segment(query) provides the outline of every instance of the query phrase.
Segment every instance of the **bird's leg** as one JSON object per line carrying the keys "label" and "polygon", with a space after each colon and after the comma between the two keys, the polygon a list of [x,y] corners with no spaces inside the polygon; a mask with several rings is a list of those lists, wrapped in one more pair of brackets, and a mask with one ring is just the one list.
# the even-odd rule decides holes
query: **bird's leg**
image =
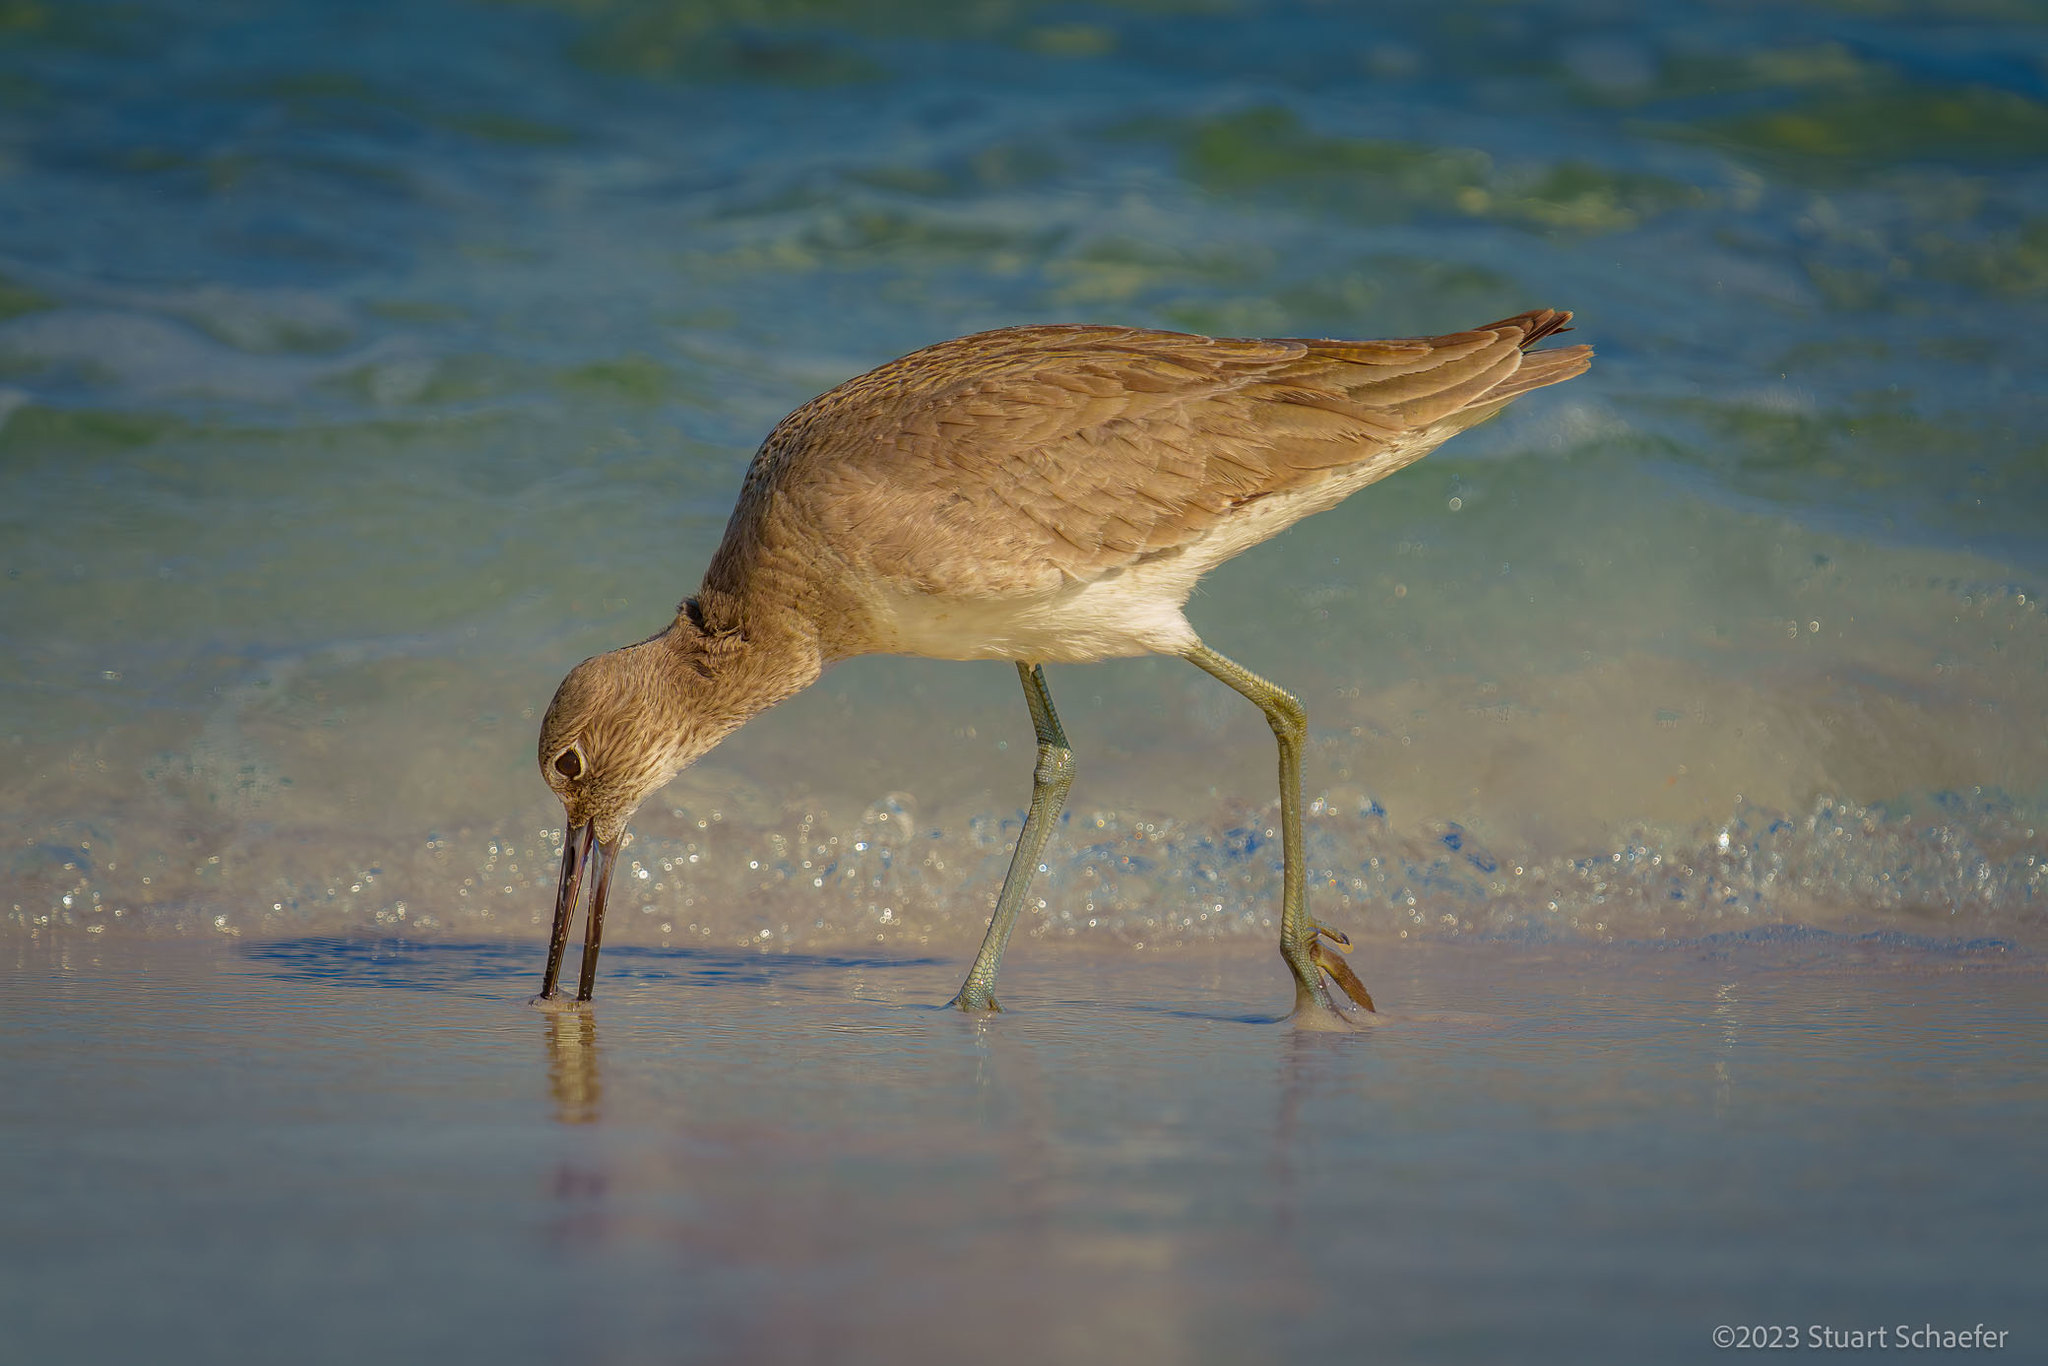
{"label": "bird's leg", "polygon": [[1295,1018],[1309,1024],[1339,1013],[1322,979],[1325,974],[1348,996],[1367,1011],[1375,1010],[1370,996],[1344,959],[1327,944],[1349,947],[1348,938],[1309,919],[1305,904],[1306,875],[1301,812],[1301,750],[1306,737],[1306,715],[1302,704],[1292,694],[1199,643],[1184,657],[1260,706],[1278,742],[1284,869],[1280,952],[1296,980]]}
{"label": "bird's leg", "polygon": [[949,1004],[967,1012],[1000,1010],[992,991],[1001,958],[1043,850],[1073,781],[1074,762],[1039,665],[1017,664],[1038,742],[1032,799],[986,935],[962,989]]}

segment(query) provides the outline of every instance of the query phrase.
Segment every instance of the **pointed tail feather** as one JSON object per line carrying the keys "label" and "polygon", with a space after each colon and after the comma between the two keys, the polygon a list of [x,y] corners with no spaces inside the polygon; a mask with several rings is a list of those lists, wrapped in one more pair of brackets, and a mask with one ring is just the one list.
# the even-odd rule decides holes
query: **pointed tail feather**
{"label": "pointed tail feather", "polygon": [[1540,309],[1490,324],[1474,332],[1521,330],[1523,353],[1515,370],[1497,384],[1471,399],[1462,409],[1441,419],[1447,433],[1465,430],[1498,414],[1509,402],[1530,391],[1572,379],[1589,368],[1595,353],[1589,345],[1574,345],[1534,351],[1526,350],[1532,343],[1565,330],[1573,314],[1567,311]]}
{"label": "pointed tail feather", "polygon": [[1486,325],[1473,331],[1501,331],[1518,328],[1523,334],[1521,346],[1527,348],[1549,336],[1568,330],[1573,314],[1567,310],[1537,309]]}
{"label": "pointed tail feather", "polygon": [[1594,353],[1589,345],[1575,345],[1526,354],[1516,372],[1488,392],[1483,401],[1489,404],[1508,400],[1535,389],[1562,382],[1585,372],[1590,366]]}

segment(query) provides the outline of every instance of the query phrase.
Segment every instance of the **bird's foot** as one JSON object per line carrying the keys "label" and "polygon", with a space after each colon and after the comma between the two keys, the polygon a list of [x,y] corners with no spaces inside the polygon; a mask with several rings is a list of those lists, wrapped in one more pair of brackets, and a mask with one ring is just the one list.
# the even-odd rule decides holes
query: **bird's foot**
{"label": "bird's foot", "polygon": [[[1300,1030],[1347,1032],[1379,1022],[1371,995],[1338,950],[1350,948],[1350,940],[1340,932],[1317,924],[1313,928],[1306,965],[1301,965],[1283,952],[1296,976],[1297,1001],[1289,1020]],[[1334,998],[1328,987],[1332,985],[1360,1009],[1353,1011]]]}
{"label": "bird's foot", "polygon": [[1311,950],[1311,956],[1316,968],[1365,1012],[1376,1012],[1376,1007],[1369,993],[1339,949],[1348,952],[1352,942],[1339,931],[1318,925]]}
{"label": "bird's foot", "polygon": [[948,1003],[948,1008],[955,1009],[971,1016],[985,1016],[1001,1013],[1001,1007],[991,992],[985,989],[964,988]]}
{"label": "bird's foot", "polygon": [[577,1013],[583,1011],[589,1006],[589,1002],[555,992],[538,994],[528,1000],[527,1005],[532,1008],[553,1014]]}

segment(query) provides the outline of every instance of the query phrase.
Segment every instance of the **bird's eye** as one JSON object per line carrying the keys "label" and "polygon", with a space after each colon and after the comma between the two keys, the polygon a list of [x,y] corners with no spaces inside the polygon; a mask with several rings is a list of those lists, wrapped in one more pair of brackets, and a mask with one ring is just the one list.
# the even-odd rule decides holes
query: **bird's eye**
{"label": "bird's eye", "polygon": [[572,781],[581,777],[584,771],[583,757],[577,749],[572,747],[562,751],[553,761],[553,768],[566,779]]}

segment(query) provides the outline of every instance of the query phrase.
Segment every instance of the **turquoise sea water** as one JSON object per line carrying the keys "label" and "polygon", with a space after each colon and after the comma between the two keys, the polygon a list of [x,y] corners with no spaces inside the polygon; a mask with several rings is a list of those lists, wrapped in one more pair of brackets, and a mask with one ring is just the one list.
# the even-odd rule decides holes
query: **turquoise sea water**
{"label": "turquoise sea water", "polygon": [[[82,1084],[216,1097],[273,1163],[221,1229],[289,1219],[293,1061],[262,1041],[374,1001],[377,1024],[333,1042],[332,1066],[373,1068],[410,1024],[496,1059],[391,1084],[451,1088],[422,1130],[459,1152],[477,1093],[538,1097],[540,1023],[496,1014],[519,994],[496,975],[468,1030],[374,946],[526,964],[549,911],[562,817],[533,769],[538,716],[568,666],[659,628],[703,571],[755,443],[792,406],[928,341],[1015,322],[1112,321],[1228,334],[1386,336],[1457,329],[1537,306],[1572,308],[1596,367],[1214,574],[1189,610],[1204,637],[1306,700],[1312,904],[1356,939],[1364,980],[1394,1010],[1454,1011],[1442,980],[1500,988],[1517,960],[1565,963],[1518,1027],[1608,993],[1623,1002],[1560,1092],[1591,1090],[1644,1028],[1717,1029],[1715,992],[1755,970],[1792,975],[1755,1017],[1820,1045],[1768,1053],[1774,1132],[1831,1149],[1871,1202],[1813,1245],[1738,1219],[1711,1255],[1754,1259],[1815,1305],[1830,1261],[1953,1208],[1932,1172],[1976,1164],[1967,1210],[2039,1209],[2040,1175],[2015,1138],[2040,1122],[2040,968],[2048,906],[2048,340],[2048,12],[2024,2],[1822,4],[808,3],[774,0],[200,4],[0,0],[0,930],[16,1001],[42,1022],[10,1101],[14,1150],[63,1167],[65,1132],[129,1133],[155,1102],[107,1119]],[[873,954],[902,1010],[946,999],[981,931],[1029,790],[1030,727],[1009,666],[866,658],[746,727],[642,810],[607,930],[605,1049],[647,1011],[683,1029],[696,966],[826,963],[834,1012],[865,999],[835,974]],[[1180,1001],[1221,1038],[1280,1006],[1271,740],[1256,711],[1178,660],[1050,670],[1080,771],[1011,956],[1003,1031],[1108,991]],[[1456,1211],[1429,1284],[1533,1285],[1484,1253],[1482,1194],[1528,1235],[1550,1189],[1586,1189],[1594,1160],[1578,1152],[1483,1186],[1443,1169],[1423,1185]],[[1631,1158],[1686,1191],[1641,1226],[1671,1232],[1719,1198],[1686,1175],[1749,1141],[1690,1103],[1685,1061],[1664,1093],[1650,1070]],[[1430,1143],[1494,1124],[1503,1154],[1585,1133],[1523,1087],[1499,1033],[1450,1025],[1472,1089]],[[133,985],[152,971],[248,1008],[223,1048],[277,1088],[214,1092],[198,1053],[122,1054],[181,1006]],[[1046,1036],[1045,1076],[1176,1102],[1176,1083],[1131,1070],[1174,1026],[1161,1016],[1105,1063],[1128,1018],[1086,1014]],[[1151,1186],[1161,1239],[1237,1216],[1182,1199],[1210,1175],[1252,1208],[1285,1125]],[[53,1288],[170,1266],[174,1241],[120,1247],[123,1215],[74,1209]],[[690,1053],[630,1052],[634,1124],[672,1114],[655,1078],[704,1068],[709,1106],[754,1104],[711,1037]],[[1874,1076],[1892,1048],[1955,1062],[1960,1107],[1909,1086],[1851,1114],[1827,1059]],[[889,1016],[876,1104],[916,1120],[952,1092],[912,1077],[924,1016]],[[1645,1360],[1764,1300],[1655,1302],[1616,1339]],[[1181,1289],[1143,1301],[1166,1358],[1243,1359]],[[1318,1302],[1344,1327],[1340,1277],[1383,1265],[1304,1199],[1298,1226],[1336,1240]],[[2041,1253],[2037,1230],[1973,1217],[1979,1285]],[[1904,1241],[1892,1271],[1844,1273],[1844,1309],[1868,1310],[1938,1259]],[[1508,1360],[1503,1317],[1463,1338],[1402,1337],[1415,1359]],[[1754,1199],[1802,1213],[1814,1161],[1746,1165]],[[826,1243],[804,1285],[821,1306],[861,1293],[851,1245]],[[1217,1049],[1221,1091],[1272,1084],[1263,1044]],[[1085,1145],[1062,1167],[1081,1205],[1121,1177]],[[824,1038],[760,1075],[868,1065]],[[1888,1008],[1931,980],[1968,1030]],[[844,1098],[791,1088],[793,1133],[813,1134]],[[922,1213],[883,1237],[904,1269],[932,1232]],[[804,1188],[870,1216],[857,1171]],[[641,1360],[675,1321],[652,1314],[614,1356]],[[1417,1070],[1391,1094],[1427,1114],[1441,1099]],[[1915,1168],[1865,1120],[1938,1148]],[[1735,971],[1673,984],[1663,953]],[[1903,1307],[1977,1314],[1956,1286]],[[403,1166],[389,1154],[348,1170],[368,1188]],[[537,1144],[561,1118],[518,1100]],[[1525,1358],[1586,1360],[1553,1334]],[[1808,1001],[1855,1001],[1821,1025]]]}
{"label": "turquoise sea water", "polygon": [[[1648,934],[1793,919],[2029,936],[2042,911],[2048,477],[2042,443],[2044,32],[2021,12],[1878,11],[1448,6],[1410,15],[1321,6],[731,6],[627,3],[367,6],[14,5],[6,12],[0,369],[5,736],[15,933],[280,932],[372,926],[525,932],[542,911],[557,813],[530,769],[535,717],[568,664],[659,627],[702,570],[753,444],[786,409],[848,375],[935,338],[1025,320],[1109,320],[1233,333],[1388,335],[1466,326],[1536,304],[1575,308],[1598,368],[1217,574],[1191,612],[1212,642],[1287,681],[1309,703],[1324,893],[1362,931]],[[1025,792],[1025,716],[1007,667],[862,660],[716,752],[638,823],[645,869],[699,855],[617,920],[623,938],[841,942],[970,933],[986,903],[959,895],[962,867],[985,882]],[[1176,661],[1054,672],[1083,767],[1037,925],[1131,943],[1251,930],[1270,806],[1266,734],[1249,709]],[[1203,923],[1174,913],[1220,856],[1231,891]],[[896,807],[910,814],[860,860],[843,852]],[[1130,884],[1102,868],[1130,856],[1149,872]]]}

